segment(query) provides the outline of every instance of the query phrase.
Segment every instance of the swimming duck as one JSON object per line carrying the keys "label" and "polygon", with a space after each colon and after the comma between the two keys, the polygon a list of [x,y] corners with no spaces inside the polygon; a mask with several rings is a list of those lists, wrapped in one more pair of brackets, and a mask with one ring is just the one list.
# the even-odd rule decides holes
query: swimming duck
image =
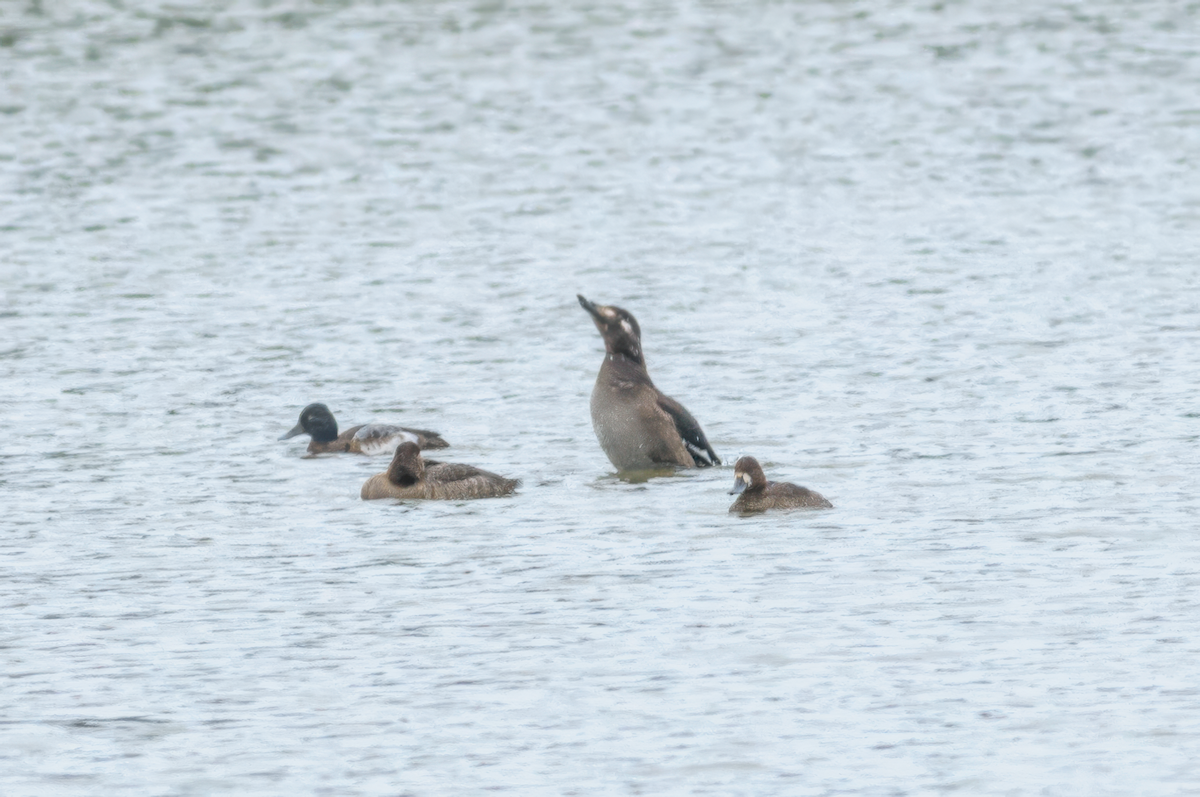
{"label": "swimming duck", "polygon": [[497,497],[512,493],[521,482],[468,465],[422,460],[417,444],[405,441],[399,445],[387,471],[370,477],[363,485],[360,496],[364,500],[387,499],[427,499],[458,500]]}
{"label": "swimming duck", "polygon": [[633,471],[675,466],[686,468],[711,466],[720,462],[699,424],[683,405],[662,393],[653,383],[648,374],[642,349],[640,327],[632,314],[620,307],[597,305],[578,294],[580,304],[591,316],[605,343],[606,355],[592,393],[590,407],[594,430],[602,448],[618,471]]}
{"label": "swimming duck", "polygon": [[312,436],[307,449],[309,454],[334,453],[348,452],[368,455],[391,454],[401,442],[409,441],[415,443],[422,449],[441,449],[449,445],[438,433],[383,424],[371,424],[352,427],[339,434],[336,420],[326,405],[314,402],[303,409],[297,425],[278,439],[283,440],[303,434]]}
{"label": "swimming duck", "polygon": [[740,494],[728,511],[743,513],[752,513],[775,509],[806,508],[832,508],[832,504],[820,494],[806,488],[789,483],[769,482],[757,460],[749,456],[743,456],[734,465],[735,484],[729,494]]}

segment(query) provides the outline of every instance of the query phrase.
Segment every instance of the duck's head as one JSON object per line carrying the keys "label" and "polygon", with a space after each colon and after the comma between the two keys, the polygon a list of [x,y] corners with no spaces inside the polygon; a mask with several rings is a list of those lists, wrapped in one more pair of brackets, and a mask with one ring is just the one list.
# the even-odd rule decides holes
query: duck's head
{"label": "duck's head", "polygon": [[607,353],[611,355],[623,355],[637,362],[643,362],[640,329],[637,321],[633,315],[620,307],[595,304],[581,295],[577,295],[580,304],[591,316],[605,343]]}
{"label": "duck's head", "polygon": [[335,440],[338,435],[337,423],[333,415],[326,405],[319,403],[313,403],[304,408],[301,413],[298,424],[278,439],[285,440],[301,434],[308,434],[315,442],[327,442]]}
{"label": "duck's head", "polygon": [[764,472],[756,459],[749,456],[745,456],[738,459],[734,467],[735,484],[729,494],[739,494],[750,488],[764,488],[767,482]]}
{"label": "duck's head", "polygon": [[387,471],[388,480],[399,487],[409,487],[424,479],[425,471],[418,444],[406,440],[398,446]]}

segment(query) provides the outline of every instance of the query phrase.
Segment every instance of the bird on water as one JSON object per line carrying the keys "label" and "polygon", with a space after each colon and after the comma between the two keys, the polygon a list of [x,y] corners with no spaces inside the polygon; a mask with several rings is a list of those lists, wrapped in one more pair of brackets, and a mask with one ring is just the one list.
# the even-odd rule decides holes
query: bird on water
{"label": "bird on water", "polygon": [[832,504],[820,494],[807,488],[789,483],[768,481],[758,461],[752,456],[743,456],[735,463],[734,470],[735,483],[730,493],[739,495],[728,511],[745,514],[755,513],[775,509],[809,508],[818,509],[832,508]]}
{"label": "bird on water", "polygon": [[596,304],[577,294],[580,304],[591,316],[604,341],[606,353],[591,396],[590,408],[595,433],[605,453],[619,472],[661,469],[667,467],[694,468],[720,464],[720,460],[707,439],[700,425],[684,406],[658,389],[649,377],[642,349],[640,326],[632,314],[619,307]]}
{"label": "bird on water", "polygon": [[438,433],[425,430],[412,429],[388,424],[370,424],[351,427],[339,434],[337,422],[329,408],[321,403],[313,403],[302,409],[298,424],[278,439],[283,440],[307,433],[311,439],[306,451],[311,455],[327,453],[355,453],[369,455],[392,454],[401,442],[414,442],[422,449],[441,449],[450,445]]}
{"label": "bird on water", "polygon": [[463,500],[504,496],[513,492],[520,484],[519,480],[509,479],[470,465],[423,460],[417,445],[411,441],[399,445],[387,471],[370,477],[363,485],[360,495],[363,500],[400,499]]}

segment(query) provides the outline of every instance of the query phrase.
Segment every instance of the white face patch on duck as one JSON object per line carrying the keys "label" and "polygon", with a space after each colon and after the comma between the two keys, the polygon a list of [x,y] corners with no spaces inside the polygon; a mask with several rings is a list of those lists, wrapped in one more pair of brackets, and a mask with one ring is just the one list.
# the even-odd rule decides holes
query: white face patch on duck
{"label": "white face patch on duck", "polygon": [[621,326],[624,331],[631,336],[634,336],[634,332],[632,327],[628,320],[622,319],[620,323]]}

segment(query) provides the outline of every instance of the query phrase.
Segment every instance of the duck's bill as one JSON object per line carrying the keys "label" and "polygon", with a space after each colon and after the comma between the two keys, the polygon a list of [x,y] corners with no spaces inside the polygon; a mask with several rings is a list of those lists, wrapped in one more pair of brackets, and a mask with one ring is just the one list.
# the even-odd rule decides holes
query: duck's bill
{"label": "duck's bill", "polygon": [[740,477],[735,478],[735,484],[728,494],[733,495],[742,493],[746,488],[746,482]]}
{"label": "duck's bill", "polygon": [[284,440],[306,433],[299,422],[296,426],[277,439]]}
{"label": "duck's bill", "polygon": [[600,314],[597,305],[587,299],[578,293],[577,298],[581,306],[595,318],[600,320]]}

